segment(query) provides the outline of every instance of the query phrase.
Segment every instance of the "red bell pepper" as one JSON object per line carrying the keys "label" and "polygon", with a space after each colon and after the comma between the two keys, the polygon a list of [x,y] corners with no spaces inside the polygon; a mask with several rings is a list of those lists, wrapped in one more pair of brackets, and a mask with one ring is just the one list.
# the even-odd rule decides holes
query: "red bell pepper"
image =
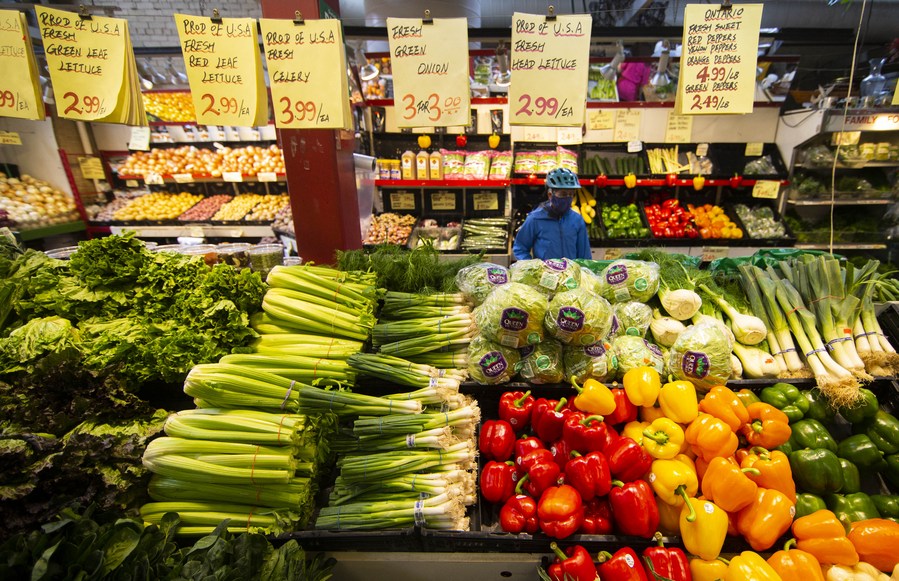
{"label": "red bell pepper", "polygon": [[563,424],[568,414],[572,413],[570,409],[566,408],[567,399],[563,398],[560,400],[553,400],[542,398],[535,400],[533,409],[531,422],[532,430],[538,438],[546,442],[552,442],[558,440],[562,435]]}
{"label": "red bell pepper", "polygon": [[510,461],[504,462],[490,461],[484,467],[481,472],[480,479],[480,489],[484,499],[492,503],[505,503],[509,498],[515,494],[516,480],[516,475],[514,464]]}
{"label": "red bell pepper", "polygon": [[580,493],[582,500],[587,501],[597,497],[605,496],[609,493],[611,486],[611,479],[608,462],[601,452],[592,452],[583,456],[573,451],[574,457],[567,464],[564,477],[565,483],[571,485]]}
{"label": "red bell pepper", "polygon": [[619,436],[606,447],[605,454],[608,459],[611,475],[615,478],[628,482],[641,478],[650,470],[652,463],[652,458],[643,447],[631,438],[624,436]]}
{"label": "red bell pepper", "polygon": [[632,535],[647,538],[652,538],[659,525],[659,512],[655,497],[649,484],[642,480],[626,483],[613,479],[611,491],[608,496],[611,506],[615,522],[618,528],[618,532],[624,535]]}
{"label": "red bell pepper", "polygon": [[562,438],[554,442],[550,445],[550,450],[553,455],[554,460],[559,467],[561,472],[565,472],[567,464],[569,463],[573,449],[566,439]]}
{"label": "red bell pepper", "polygon": [[669,548],[664,546],[661,533],[657,532],[654,537],[659,546],[646,548],[642,553],[646,568],[653,578],[663,578],[673,581],[690,581],[692,577],[686,555],[680,548]]}
{"label": "red bell pepper", "polygon": [[558,486],[553,486],[544,490],[538,503],[538,520],[540,528],[548,536],[558,539],[563,539],[577,532],[583,523],[584,515],[583,503],[577,490],[570,486],[565,484]]}
{"label": "red bell pepper", "polygon": [[600,565],[597,569],[600,576],[603,581],[648,581],[648,578],[637,554],[629,547],[620,548],[614,555],[604,551],[599,554]]}
{"label": "red bell pepper", "polygon": [[516,435],[511,424],[504,420],[488,420],[480,427],[479,442],[479,450],[483,456],[489,460],[495,460],[500,462],[504,462],[512,457],[516,441]]}
{"label": "red bell pepper", "polygon": [[604,419],[610,425],[618,425],[636,420],[638,413],[638,407],[629,400],[624,389],[619,388],[611,389],[615,402],[615,410]]}
{"label": "red bell pepper", "polygon": [[507,500],[500,511],[500,525],[503,530],[507,532],[517,534],[522,532],[526,532],[532,534],[536,533],[539,529],[537,513],[537,504],[535,500],[529,496],[522,494],[517,494]]}
{"label": "red bell pepper", "polygon": [[611,507],[607,498],[597,498],[584,502],[584,523],[579,532],[583,534],[598,535],[608,535],[612,533],[614,529]]}
{"label": "red bell pepper", "polygon": [[499,418],[510,423],[518,434],[523,432],[530,424],[532,409],[535,401],[530,391],[525,392],[517,391],[503,393],[501,397],[499,405]]}
{"label": "red bell pepper", "polygon": [[535,437],[527,437],[516,440],[514,447],[516,469],[519,476],[523,475],[527,472],[521,465],[522,458],[532,451],[541,449],[545,449],[543,442],[539,439]]}
{"label": "red bell pepper", "polygon": [[548,488],[556,484],[561,473],[560,469],[549,450],[542,449],[531,451],[521,459],[521,466],[526,472],[517,485],[520,490],[523,485],[525,491],[536,499]]}
{"label": "red bell pepper", "polygon": [[573,412],[567,416],[563,425],[563,439],[568,442],[572,450],[585,454],[596,451],[603,451],[610,440],[608,426],[603,420],[603,416],[593,415],[589,416],[580,412]]}
{"label": "red bell pepper", "polygon": [[597,571],[590,554],[583,546],[575,545],[567,548],[564,552],[554,541],[550,546],[556,556],[555,562],[548,568],[549,576],[554,581],[594,581],[598,578]]}

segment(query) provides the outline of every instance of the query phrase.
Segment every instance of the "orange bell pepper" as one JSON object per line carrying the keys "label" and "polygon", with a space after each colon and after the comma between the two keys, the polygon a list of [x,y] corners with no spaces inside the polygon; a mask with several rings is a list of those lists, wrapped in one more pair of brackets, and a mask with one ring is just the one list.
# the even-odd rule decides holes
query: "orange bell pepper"
{"label": "orange bell pepper", "polygon": [[700,411],[711,415],[723,421],[735,432],[743,425],[749,422],[749,418],[748,411],[743,403],[732,390],[724,386],[715,386],[707,393],[699,404]]}
{"label": "orange bell pepper", "polygon": [[783,581],[824,581],[824,577],[820,563],[814,555],[799,549],[790,549],[796,543],[795,539],[791,539],[784,546],[783,550],[774,553],[767,561]]}
{"label": "orange bell pepper", "polygon": [[755,500],[758,488],[757,484],[746,476],[746,472],[752,472],[758,475],[758,470],[754,468],[741,469],[732,458],[717,457],[710,462],[702,480],[701,488],[704,495],[727,512],[739,511],[748,506]]}
{"label": "orange bell pepper", "polygon": [[696,468],[698,478],[702,481],[707,470],[709,466],[709,462],[705,461],[700,457],[696,457],[694,464]]}
{"label": "orange bell pepper", "polygon": [[754,448],[741,462],[741,468],[756,468],[760,474],[747,473],[747,477],[752,480],[760,487],[777,490],[786,495],[790,501],[796,503],[796,488],[788,458],[785,454],[779,451],[769,451],[763,448]]}
{"label": "orange bell pepper", "polygon": [[763,402],[759,402],[748,405],[747,410],[750,419],[739,429],[751,446],[761,446],[769,449],[785,443],[790,438],[791,432],[788,416],[783,412],[771,405]]}
{"label": "orange bell pepper", "polygon": [[883,572],[891,573],[899,562],[899,523],[884,519],[869,519],[852,523],[848,537],[854,546],[861,560],[872,565]]}
{"label": "orange bell pepper", "polygon": [[812,514],[796,519],[792,526],[792,531],[796,539],[798,549],[811,554],[822,564],[832,564],[854,566],[859,562],[859,556],[854,547],[847,537],[844,526],[834,513],[828,510],[818,510]]}
{"label": "orange bell pepper", "polygon": [[721,420],[709,414],[703,413],[690,423],[685,433],[685,440],[689,442],[697,456],[709,461],[716,457],[728,457],[733,455],[737,448],[739,443],[735,433]]}
{"label": "orange bell pepper", "polygon": [[759,488],[753,503],[737,513],[736,527],[753,549],[757,551],[762,551],[768,549],[790,528],[795,512],[794,503],[784,494],[776,490],[771,489]]}
{"label": "orange bell pepper", "polygon": [[681,507],[670,505],[664,502],[659,501],[657,502],[659,513],[659,530],[663,533],[669,535],[679,535],[680,531],[680,526],[679,522]]}

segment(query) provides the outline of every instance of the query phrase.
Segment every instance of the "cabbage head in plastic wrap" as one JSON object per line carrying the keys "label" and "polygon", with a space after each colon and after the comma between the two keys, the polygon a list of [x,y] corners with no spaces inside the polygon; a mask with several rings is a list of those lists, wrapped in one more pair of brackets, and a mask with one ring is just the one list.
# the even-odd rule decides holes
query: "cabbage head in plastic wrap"
{"label": "cabbage head in plastic wrap", "polygon": [[550,300],[544,321],[545,328],[549,335],[566,344],[590,345],[606,337],[610,330],[612,322],[612,308],[608,301],[582,288],[578,288],[570,291],[559,292]]}
{"label": "cabbage head in plastic wrap", "polygon": [[561,258],[544,260],[534,259],[519,261],[512,264],[509,270],[512,282],[522,283],[538,290],[550,298],[554,293],[574,289],[580,285],[582,268],[572,260]]}
{"label": "cabbage head in plastic wrap", "polygon": [[732,372],[731,351],[731,342],[722,328],[710,322],[701,322],[687,328],[678,338],[669,351],[668,366],[671,374],[678,380],[686,380],[692,382],[697,389],[704,392],[715,386],[725,384]]}
{"label": "cabbage head in plastic wrap", "polygon": [[543,341],[543,323],[547,308],[547,299],[541,293],[526,285],[512,282],[495,288],[474,312],[475,321],[480,333],[487,339],[501,344],[507,347],[517,348]]}
{"label": "cabbage head in plastic wrap", "polygon": [[468,351],[469,359],[468,370],[471,377],[481,385],[490,385],[509,382],[516,373],[520,362],[520,355],[517,349],[506,347],[490,341],[479,334],[470,341]]}
{"label": "cabbage head in plastic wrap", "polygon": [[563,356],[565,367],[565,373],[566,379],[575,376],[580,383],[590,378],[600,381],[608,381],[615,378],[617,370],[617,360],[610,343],[603,341],[590,345],[585,346],[575,345],[565,346]]}
{"label": "cabbage head in plastic wrap", "polygon": [[498,264],[483,262],[461,268],[455,278],[456,284],[461,293],[475,304],[480,305],[491,291],[498,286],[506,284],[510,281],[507,268]]}
{"label": "cabbage head in plastic wrap", "polygon": [[585,267],[581,267],[580,287],[594,294],[599,295],[603,294],[604,287],[601,277]]}
{"label": "cabbage head in plastic wrap", "polygon": [[645,304],[639,302],[632,301],[624,303],[618,303],[613,306],[613,313],[615,321],[614,330],[609,333],[613,336],[629,335],[637,337],[645,338],[650,325],[653,319],[653,315],[652,308]]}
{"label": "cabbage head in plastic wrap", "polygon": [[628,335],[616,337],[612,344],[614,355],[617,360],[617,377],[621,379],[628,370],[641,366],[649,366],[662,373],[664,369],[664,363],[661,350],[655,345],[640,337]]}
{"label": "cabbage head in plastic wrap", "polygon": [[559,341],[549,338],[536,345],[530,345],[519,350],[521,357],[519,368],[519,376],[526,381],[536,384],[561,383],[565,378],[565,369],[563,363],[563,346]]}
{"label": "cabbage head in plastic wrap", "polygon": [[659,286],[659,267],[657,263],[623,259],[614,261],[604,269],[600,276],[603,286],[603,297],[613,303],[632,301],[646,303],[657,293]]}

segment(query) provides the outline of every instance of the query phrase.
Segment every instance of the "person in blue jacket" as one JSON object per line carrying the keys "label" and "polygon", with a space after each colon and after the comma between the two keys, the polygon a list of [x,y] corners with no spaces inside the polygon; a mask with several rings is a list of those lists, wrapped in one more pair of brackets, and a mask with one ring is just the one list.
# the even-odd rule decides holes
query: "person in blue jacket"
{"label": "person in blue jacket", "polygon": [[591,253],[586,226],[582,217],[571,209],[572,200],[580,186],[577,174],[565,168],[555,168],[547,174],[545,182],[548,199],[530,213],[516,236],[513,246],[513,253],[516,260],[565,258],[574,259],[578,258],[591,259]]}

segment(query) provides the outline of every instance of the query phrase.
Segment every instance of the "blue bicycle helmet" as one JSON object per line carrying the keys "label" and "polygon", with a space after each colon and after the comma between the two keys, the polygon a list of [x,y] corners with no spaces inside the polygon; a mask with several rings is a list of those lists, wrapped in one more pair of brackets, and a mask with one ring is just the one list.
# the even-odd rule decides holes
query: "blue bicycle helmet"
{"label": "blue bicycle helmet", "polygon": [[567,168],[557,168],[550,171],[547,175],[545,181],[546,187],[552,189],[577,189],[581,188],[577,175]]}

